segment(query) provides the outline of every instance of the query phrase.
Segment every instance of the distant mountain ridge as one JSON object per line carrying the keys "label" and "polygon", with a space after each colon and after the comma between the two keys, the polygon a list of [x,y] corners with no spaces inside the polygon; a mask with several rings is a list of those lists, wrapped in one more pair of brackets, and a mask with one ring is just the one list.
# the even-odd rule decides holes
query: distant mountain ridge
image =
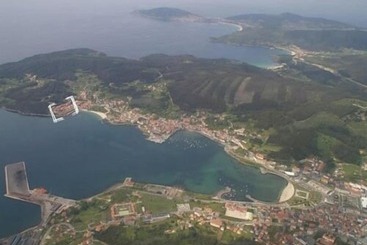
{"label": "distant mountain ridge", "polygon": [[367,50],[367,31],[361,28],[348,24],[337,21],[314,17],[306,17],[290,13],[283,13],[278,15],[264,14],[247,14],[234,16],[226,18],[206,18],[181,9],[173,8],[157,8],[148,10],[138,10],[135,13],[147,18],[163,21],[181,21],[234,24],[241,26],[240,30],[231,34],[220,37],[213,38],[213,41],[243,45],[268,46],[285,46],[294,45],[306,50],[315,51],[335,51],[344,49]]}
{"label": "distant mountain ridge", "polygon": [[294,45],[306,50],[315,51],[339,51],[344,49],[367,50],[367,31],[358,27],[340,22],[321,18],[309,17],[305,17],[289,13],[284,13],[279,15],[259,14],[254,14],[240,15],[227,18],[228,20],[235,21],[244,26],[245,30],[214,39],[220,42],[244,45],[277,46],[287,46]]}
{"label": "distant mountain ridge", "polygon": [[187,11],[175,8],[161,7],[162,8],[157,8],[146,10],[138,10],[133,13],[140,15],[144,17],[150,18],[162,21],[175,21],[179,20],[192,21],[198,21],[203,19],[204,18],[200,16]]}
{"label": "distant mountain ridge", "polygon": [[323,18],[311,17],[306,17],[298,15],[291,13],[283,13],[278,15],[264,14],[248,14],[240,15],[229,17],[226,19],[238,21],[244,23],[248,25],[260,26],[264,28],[269,27],[274,27],[281,28],[285,30],[290,30],[297,29],[295,30],[306,29],[347,29],[356,28],[355,26],[336,21]]}

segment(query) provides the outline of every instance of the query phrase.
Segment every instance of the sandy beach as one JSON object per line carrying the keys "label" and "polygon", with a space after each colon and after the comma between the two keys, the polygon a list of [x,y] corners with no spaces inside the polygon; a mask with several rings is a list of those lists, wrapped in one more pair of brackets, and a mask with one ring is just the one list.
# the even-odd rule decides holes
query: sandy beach
{"label": "sandy beach", "polygon": [[276,70],[284,68],[285,64],[278,64],[280,65],[275,65],[267,67],[266,68],[266,69],[271,70]]}
{"label": "sandy beach", "polygon": [[221,21],[217,23],[221,24],[234,26],[239,30],[236,30],[240,32],[243,31],[243,26],[239,24],[227,22],[228,21]]}
{"label": "sandy beach", "polygon": [[288,184],[287,185],[282,192],[282,193],[279,199],[279,203],[281,203],[287,201],[291,198],[292,198],[295,192],[295,190],[294,185],[290,182],[288,180]]}
{"label": "sandy beach", "polygon": [[107,115],[106,114],[102,112],[94,111],[90,110],[82,109],[82,111],[89,112],[97,115],[102,119],[106,119],[107,117]]}

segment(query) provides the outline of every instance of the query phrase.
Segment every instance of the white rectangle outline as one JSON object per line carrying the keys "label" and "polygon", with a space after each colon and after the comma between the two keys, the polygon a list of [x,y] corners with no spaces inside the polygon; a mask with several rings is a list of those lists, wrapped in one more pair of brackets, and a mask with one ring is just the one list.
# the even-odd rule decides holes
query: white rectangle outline
{"label": "white rectangle outline", "polygon": [[[53,103],[49,105],[48,108],[50,112],[52,119],[54,123],[57,123],[64,120],[64,117],[62,117],[56,118],[56,117],[52,109],[52,107],[56,105],[57,104]],[[72,103],[74,108],[74,113],[73,111],[72,116],[77,115],[79,113],[79,109],[74,98],[74,96],[70,96],[64,99],[67,100],[71,100]]]}

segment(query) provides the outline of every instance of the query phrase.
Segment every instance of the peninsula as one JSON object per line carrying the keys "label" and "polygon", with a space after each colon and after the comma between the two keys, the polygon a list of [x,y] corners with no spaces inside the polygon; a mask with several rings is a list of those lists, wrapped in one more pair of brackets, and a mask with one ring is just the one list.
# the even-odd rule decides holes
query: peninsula
{"label": "peninsula", "polygon": [[238,32],[243,30],[243,26],[237,21],[226,18],[211,18],[205,17],[198,15],[192,13],[181,9],[173,8],[161,7],[163,8],[157,8],[145,10],[139,10],[132,12],[135,14],[142,17],[156,20],[161,21],[169,22],[173,21],[175,22],[179,21],[184,22],[190,22],[207,23],[220,24],[233,25],[238,28]]}

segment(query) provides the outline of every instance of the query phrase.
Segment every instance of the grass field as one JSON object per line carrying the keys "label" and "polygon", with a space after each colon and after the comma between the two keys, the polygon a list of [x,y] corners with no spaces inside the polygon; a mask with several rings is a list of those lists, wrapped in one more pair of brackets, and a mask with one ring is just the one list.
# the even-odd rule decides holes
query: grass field
{"label": "grass field", "polygon": [[119,191],[114,191],[111,197],[112,202],[115,203],[126,202],[131,200],[131,196],[132,190],[123,188],[124,189],[117,190]]}
{"label": "grass field", "polygon": [[108,217],[108,210],[102,210],[97,207],[91,207],[86,210],[82,211],[77,215],[75,216],[71,222],[73,226],[74,226],[76,230],[84,230],[88,228],[88,224],[97,223],[101,221],[107,221]]}
{"label": "grass field", "polygon": [[146,211],[155,214],[161,213],[165,213],[177,210],[176,203],[180,203],[175,200],[170,200],[164,197],[142,193],[141,203],[138,206],[138,211],[140,207],[140,211],[142,206],[144,206]]}
{"label": "grass field", "polygon": [[224,215],[225,211],[224,205],[221,203],[205,203],[198,201],[191,201],[190,204],[191,208],[195,207],[206,208],[211,208],[214,212],[218,212],[222,215]]}
{"label": "grass field", "polygon": [[343,163],[342,168],[344,175],[344,180],[346,181],[357,182],[360,180],[366,180],[367,176],[367,171],[363,170],[362,169],[360,166],[349,164],[344,164]]}
{"label": "grass field", "polygon": [[[292,206],[302,206],[302,205],[306,206],[310,206],[314,204],[320,203],[322,199],[322,194],[318,192],[314,191],[310,191],[305,189],[299,185],[295,184],[296,192],[297,194],[292,197],[287,203]],[[308,197],[306,200],[305,197]]]}

